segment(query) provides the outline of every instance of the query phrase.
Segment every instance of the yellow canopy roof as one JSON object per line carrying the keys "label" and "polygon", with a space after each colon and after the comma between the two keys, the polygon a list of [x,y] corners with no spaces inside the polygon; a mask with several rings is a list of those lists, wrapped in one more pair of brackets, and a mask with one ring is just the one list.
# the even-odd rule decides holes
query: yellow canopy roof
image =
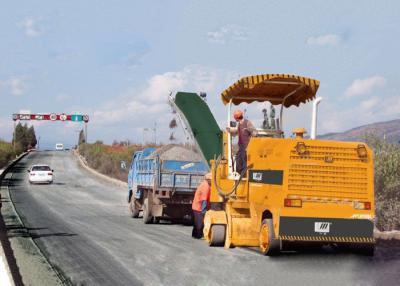
{"label": "yellow canopy roof", "polygon": [[256,101],[262,102],[267,101],[274,105],[282,104],[286,107],[293,105],[297,106],[310,100],[314,99],[319,86],[319,81],[314,79],[292,75],[282,74],[265,74],[261,75],[257,75],[244,77],[240,79],[221,93],[221,97],[224,104],[228,104],[231,99],[233,104],[237,105],[244,102],[249,103]]}

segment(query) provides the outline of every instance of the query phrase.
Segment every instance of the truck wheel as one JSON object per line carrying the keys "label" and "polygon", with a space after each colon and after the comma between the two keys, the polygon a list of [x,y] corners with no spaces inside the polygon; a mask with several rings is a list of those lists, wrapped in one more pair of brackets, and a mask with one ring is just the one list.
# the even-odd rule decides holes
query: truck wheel
{"label": "truck wheel", "polygon": [[211,226],[210,233],[210,238],[209,245],[212,246],[223,246],[225,243],[226,226],[222,224],[215,224]]}
{"label": "truck wheel", "polygon": [[143,208],[143,222],[146,224],[150,224],[152,222],[153,218],[151,215],[151,210],[149,204],[148,198],[147,197],[144,201]]}
{"label": "truck wheel", "polygon": [[272,219],[264,219],[261,226],[259,240],[260,247],[260,252],[264,255],[270,256],[278,254],[280,251],[280,241],[275,239],[275,237]]}
{"label": "truck wheel", "polygon": [[139,213],[141,211],[137,208],[136,203],[136,199],[131,199],[129,204],[129,208],[131,215],[132,218],[137,218],[139,217]]}

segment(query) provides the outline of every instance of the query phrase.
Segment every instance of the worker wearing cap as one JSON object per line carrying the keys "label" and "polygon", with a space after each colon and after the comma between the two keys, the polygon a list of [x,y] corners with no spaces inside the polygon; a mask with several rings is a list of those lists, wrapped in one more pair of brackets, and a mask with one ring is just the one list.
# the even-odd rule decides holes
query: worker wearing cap
{"label": "worker wearing cap", "polygon": [[238,123],[236,128],[227,127],[227,131],[231,133],[234,136],[238,135],[238,145],[239,149],[236,155],[236,172],[241,173],[246,168],[247,164],[247,154],[246,150],[250,140],[252,136],[256,135],[256,130],[250,120],[244,118],[242,110],[236,110],[233,115],[234,119]]}
{"label": "worker wearing cap", "polygon": [[206,173],[205,178],[197,188],[193,200],[192,207],[194,218],[194,224],[192,233],[192,237],[199,239],[203,237],[204,217],[205,213],[209,207],[210,197],[211,181],[211,177],[212,179],[211,173]]}

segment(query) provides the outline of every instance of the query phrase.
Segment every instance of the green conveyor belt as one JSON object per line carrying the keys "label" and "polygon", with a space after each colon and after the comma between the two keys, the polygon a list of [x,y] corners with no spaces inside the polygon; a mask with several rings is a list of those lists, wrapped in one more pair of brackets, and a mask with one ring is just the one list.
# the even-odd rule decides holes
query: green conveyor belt
{"label": "green conveyor belt", "polygon": [[210,165],[210,160],[215,158],[222,153],[222,132],[210,110],[207,104],[202,100],[200,96],[195,93],[178,92],[175,97],[175,104],[179,109],[181,113],[185,118],[201,151],[208,164]]}

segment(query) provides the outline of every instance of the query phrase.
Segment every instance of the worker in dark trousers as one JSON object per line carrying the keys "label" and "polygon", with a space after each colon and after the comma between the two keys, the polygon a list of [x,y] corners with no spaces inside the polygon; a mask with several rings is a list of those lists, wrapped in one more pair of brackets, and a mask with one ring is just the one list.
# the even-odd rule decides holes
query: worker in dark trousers
{"label": "worker in dark trousers", "polygon": [[238,145],[239,149],[236,155],[236,171],[240,174],[246,169],[247,163],[247,152],[246,150],[249,143],[251,137],[256,135],[257,132],[250,120],[244,118],[242,110],[236,110],[233,115],[234,118],[237,123],[237,127],[235,128],[227,127],[227,131],[233,136],[237,135],[239,137],[238,141]]}
{"label": "worker in dark trousers", "polygon": [[194,224],[192,233],[192,237],[200,240],[203,236],[204,220],[204,216],[206,212],[209,208],[210,202],[211,178],[212,178],[211,173],[207,173],[203,181],[197,188],[194,197],[192,205],[193,214],[194,218]]}

